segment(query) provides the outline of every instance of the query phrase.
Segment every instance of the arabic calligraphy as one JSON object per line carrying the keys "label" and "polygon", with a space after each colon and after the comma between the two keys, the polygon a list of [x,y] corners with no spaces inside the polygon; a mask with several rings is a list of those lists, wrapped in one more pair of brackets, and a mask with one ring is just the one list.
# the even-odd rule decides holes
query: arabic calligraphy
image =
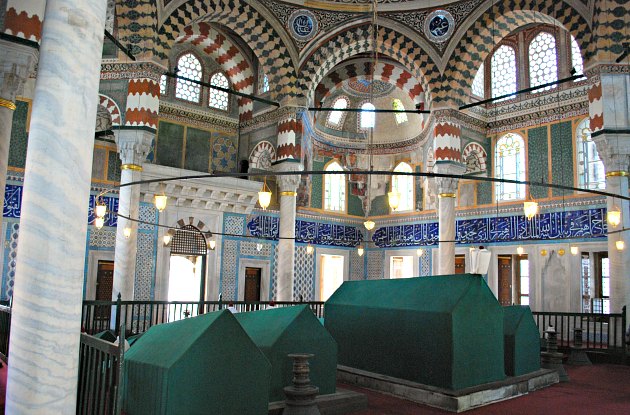
{"label": "arabic calligraphy", "polygon": [[293,22],[293,29],[297,35],[306,37],[312,32],[313,28],[313,23],[309,16],[305,15],[298,15]]}
{"label": "arabic calligraphy", "polygon": [[288,25],[294,38],[299,41],[305,42],[313,38],[316,34],[318,30],[318,22],[316,16],[311,11],[304,9],[293,11],[289,18]]}
{"label": "arabic calligraphy", "polygon": [[[297,220],[295,224],[296,242],[309,243],[320,245],[348,247],[357,247],[363,240],[363,234],[359,228],[352,226]],[[251,236],[265,238],[273,240],[278,240],[279,232],[279,218],[270,216],[256,216],[248,222],[247,227],[248,231]]]}

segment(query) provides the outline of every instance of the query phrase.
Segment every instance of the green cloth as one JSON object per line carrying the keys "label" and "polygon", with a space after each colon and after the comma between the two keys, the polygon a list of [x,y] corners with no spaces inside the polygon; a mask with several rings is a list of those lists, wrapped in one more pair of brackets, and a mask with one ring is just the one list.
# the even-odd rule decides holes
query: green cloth
{"label": "green cloth", "polygon": [[504,314],[504,337],[505,359],[505,371],[508,376],[517,376],[532,372],[540,369],[540,338],[539,331],[529,306],[514,305],[503,308]]}

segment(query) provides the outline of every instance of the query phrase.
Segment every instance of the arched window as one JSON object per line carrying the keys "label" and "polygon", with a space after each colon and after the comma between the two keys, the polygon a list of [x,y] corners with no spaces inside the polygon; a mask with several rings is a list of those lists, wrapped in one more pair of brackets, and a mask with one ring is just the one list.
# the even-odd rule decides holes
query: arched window
{"label": "arched window", "polygon": [[[324,177],[324,209],[326,210],[344,212],[345,210],[346,188],[346,184],[345,175],[341,174],[326,174]],[[336,160],[326,166],[325,171],[343,171],[342,167]]]}
{"label": "arched window", "polygon": [[[396,121],[397,124],[401,124],[408,121],[407,114],[404,112],[400,112],[402,113],[395,113],[395,117]],[[405,110],[404,106],[401,100],[399,99],[394,99],[392,103],[392,106],[393,110],[399,111],[403,111]]]}
{"label": "arched window", "polygon": [[[392,189],[398,191],[400,195],[400,200],[396,212],[402,212],[411,211],[414,206],[414,177],[405,175],[404,176],[398,175],[392,175]],[[410,173],[414,171],[411,166],[405,162],[401,162],[394,168],[394,172]]]}
{"label": "arched window", "polygon": [[262,81],[262,85],[261,92],[264,93],[268,92],[270,88],[268,75],[264,74],[263,77]]}
{"label": "arched window", "polygon": [[515,93],[517,89],[516,64],[516,59],[514,50],[511,46],[502,45],[494,53],[491,60],[491,91],[492,97],[496,97],[508,94]]}
{"label": "arched window", "polygon": [[366,102],[361,106],[360,119],[360,128],[363,129],[374,128],[375,122],[375,112],[373,111],[375,107],[371,102]]}
{"label": "arched window", "polygon": [[162,96],[166,94],[167,92],[167,76],[165,75],[161,75],[160,80],[160,95]]}
{"label": "arched window", "polygon": [[589,120],[585,118],[577,127],[576,131],[577,149],[578,167],[579,187],[589,189],[605,189],[605,171],[603,163],[600,158],[597,151],[596,145],[592,140],[589,125]]}
{"label": "arched window", "polygon": [[[506,134],[497,141],[495,149],[495,177],[502,179],[523,181],[526,179],[525,174],[525,147],[523,138],[520,135],[513,133]],[[497,201],[505,201],[516,200],[525,198],[525,185],[499,182],[495,182],[495,192]]]}
{"label": "arched window", "polygon": [[[558,77],[557,59],[556,42],[555,38],[552,34],[545,32],[540,32],[531,42],[529,48],[529,64],[530,86],[533,87],[547,83],[557,81]],[[555,88],[555,85],[533,91],[538,92]]]}
{"label": "arched window", "polygon": [[[197,57],[191,53],[186,53],[180,57],[177,63],[177,67],[179,71],[179,75],[186,78],[197,81],[201,81],[202,77],[202,69],[201,64]],[[175,97],[187,101],[199,103],[200,101],[201,86],[190,81],[177,78]]]}
{"label": "arched window", "polygon": [[[341,122],[345,117],[345,111],[330,111],[327,121],[327,126],[331,128],[340,129],[342,122]],[[348,106],[348,99],[344,97],[340,97],[335,100],[333,107],[335,109],[346,109]]]}
{"label": "arched window", "polygon": [[575,74],[583,74],[583,61],[581,53],[580,48],[575,38],[571,34],[571,62],[572,66],[575,70]]}
{"label": "arched window", "polygon": [[482,62],[476,74],[472,84],[472,91],[473,95],[484,98],[485,94],[484,78],[485,78],[484,72],[485,68]]}
{"label": "arched window", "polygon": [[[215,108],[226,111],[228,110],[228,93],[226,92],[210,88],[209,91],[209,106]],[[211,77],[210,82],[211,85],[220,87],[225,88],[229,88],[229,84],[228,80],[224,74],[220,72],[217,72]]]}

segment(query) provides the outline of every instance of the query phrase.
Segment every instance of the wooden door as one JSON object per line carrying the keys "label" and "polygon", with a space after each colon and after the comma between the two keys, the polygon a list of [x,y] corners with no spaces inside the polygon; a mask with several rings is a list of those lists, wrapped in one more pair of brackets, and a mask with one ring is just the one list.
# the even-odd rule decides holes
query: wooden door
{"label": "wooden door", "polygon": [[507,306],[512,304],[512,256],[498,256],[498,299],[501,305]]}
{"label": "wooden door", "polygon": [[261,268],[254,268],[246,267],[245,274],[244,301],[260,301],[261,281]]}
{"label": "wooden door", "polygon": [[455,258],[455,274],[464,274],[465,272],[465,255],[456,255]]}
{"label": "wooden door", "polygon": [[[114,261],[99,261],[97,268],[97,275],[95,300],[110,301],[112,300],[113,283]],[[102,319],[106,319],[110,317],[110,313],[111,311],[109,306],[97,306],[95,310],[95,317]]]}

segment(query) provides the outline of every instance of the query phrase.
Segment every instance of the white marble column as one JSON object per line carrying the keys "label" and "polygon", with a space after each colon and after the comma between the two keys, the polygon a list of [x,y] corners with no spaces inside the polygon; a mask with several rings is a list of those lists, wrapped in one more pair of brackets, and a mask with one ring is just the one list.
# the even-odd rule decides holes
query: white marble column
{"label": "white marble column", "polygon": [[[613,313],[620,313],[624,305],[630,306],[630,279],[627,272],[630,268],[630,233],[627,231],[609,235],[608,240],[608,249],[610,280],[610,311]],[[611,171],[607,173],[606,182],[606,191],[612,193],[627,197],[629,196],[628,187],[629,183],[626,163],[626,171]],[[628,214],[630,207],[628,201],[607,197],[607,209],[609,211],[615,208],[620,209],[622,213],[620,226],[612,227],[609,223],[608,228],[609,232],[622,229],[630,229],[630,215]],[[622,251],[617,249],[616,244],[619,240],[624,241],[625,247]]]}
{"label": "white marble column", "polygon": [[[15,99],[22,87],[29,74],[30,70],[36,59],[36,51],[32,48],[5,41],[0,41],[0,48],[3,52],[3,57],[0,63],[0,207],[3,203],[6,183],[6,177],[8,165],[9,150],[12,128],[12,121],[15,108]],[[0,227],[1,229],[2,216],[0,213]]]}
{"label": "white marble column", "polygon": [[[438,275],[449,275],[455,273],[455,249],[456,229],[456,219],[455,214],[458,183],[458,179],[439,177],[435,179],[438,191],[438,216],[439,232],[438,259]],[[436,166],[437,172],[441,173],[462,174],[465,169],[460,165],[450,164],[446,166]]]}
{"label": "white marble column", "polygon": [[47,0],[31,121],[21,216],[13,305],[6,407],[7,414],[73,414],[76,406],[82,296],[88,209],[99,79],[105,15],[106,1]]}
{"label": "white marble column", "polygon": [[[138,223],[118,216],[117,223],[114,268],[114,276],[112,296],[114,301],[120,292],[122,300],[134,300],[134,286],[136,266],[137,242],[137,235]],[[116,131],[116,141],[121,161],[121,185],[141,180],[142,166],[150,149],[154,134],[148,131],[136,129],[128,129]],[[140,185],[120,186],[118,213],[127,217],[139,219]],[[124,235],[124,228],[130,228],[131,232],[129,238]]]}
{"label": "white marble column", "polygon": [[[293,286],[295,259],[294,260],[295,244],[295,232],[296,210],[296,193],[300,180],[299,174],[293,175],[278,176],[280,204],[280,219],[279,234],[280,238],[278,246],[278,264],[276,264],[278,271],[277,296],[276,301],[293,301]],[[275,167],[277,171],[294,171],[298,172],[302,170],[300,163],[285,162]]]}

